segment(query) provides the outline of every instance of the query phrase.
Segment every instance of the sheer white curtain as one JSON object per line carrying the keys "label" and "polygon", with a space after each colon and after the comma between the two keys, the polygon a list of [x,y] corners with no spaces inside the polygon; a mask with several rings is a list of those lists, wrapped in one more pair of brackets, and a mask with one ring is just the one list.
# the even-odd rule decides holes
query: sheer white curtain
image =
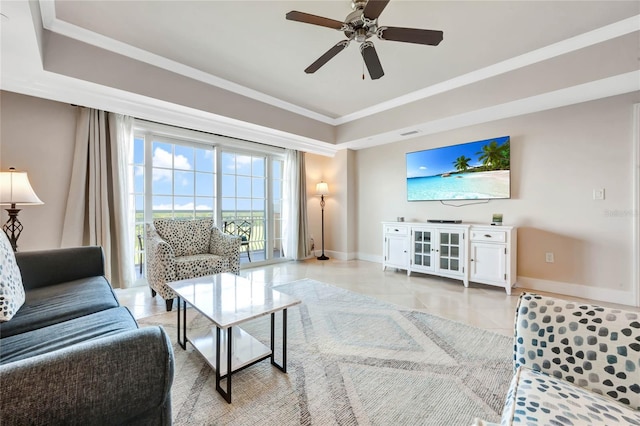
{"label": "sheer white curtain", "polygon": [[101,245],[105,255],[105,274],[115,287],[127,288],[133,284],[134,278],[132,247],[129,241],[132,235],[133,219],[129,213],[129,188],[127,168],[127,154],[131,148],[133,137],[133,118],[87,108],[79,108],[77,120],[75,149],[72,174],[65,215],[61,246],[66,247],[86,245]]}
{"label": "sheer white curtain", "polygon": [[117,236],[115,243],[112,247],[112,277],[117,276],[117,281],[122,289],[130,287],[135,283],[134,246],[135,224],[135,205],[129,194],[133,194],[133,184],[129,170],[129,159],[133,158],[133,134],[134,118],[120,114],[109,113],[110,134],[112,139],[111,150],[111,160],[112,180],[114,188],[113,195],[113,201],[114,211],[112,216],[114,225],[113,235]]}
{"label": "sheer white curtain", "polygon": [[296,150],[286,150],[284,168],[283,197],[283,237],[284,253],[287,258],[298,260],[308,257],[310,252],[309,243],[307,208],[306,183],[305,160],[304,153]]}

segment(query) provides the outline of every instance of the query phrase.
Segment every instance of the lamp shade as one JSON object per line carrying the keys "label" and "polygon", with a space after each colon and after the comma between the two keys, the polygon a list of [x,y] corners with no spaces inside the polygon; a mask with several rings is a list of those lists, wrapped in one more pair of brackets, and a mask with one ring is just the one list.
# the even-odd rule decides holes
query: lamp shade
{"label": "lamp shade", "polygon": [[328,184],[324,182],[321,182],[316,185],[316,195],[320,196],[324,196],[329,195]]}
{"label": "lamp shade", "polygon": [[35,193],[31,186],[26,172],[18,172],[12,168],[7,172],[0,172],[0,204],[5,205],[10,205],[14,204],[23,205],[31,205],[44,204]]}

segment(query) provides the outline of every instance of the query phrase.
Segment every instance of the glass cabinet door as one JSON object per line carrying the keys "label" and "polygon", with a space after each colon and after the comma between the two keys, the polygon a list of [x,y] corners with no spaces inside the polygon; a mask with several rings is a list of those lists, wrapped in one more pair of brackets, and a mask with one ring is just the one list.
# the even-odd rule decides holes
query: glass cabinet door
{"label": "glass cabinet door", "polygon": [[432,231],[428,230],[414,230],[413,246],[413,263],[417,266],[422,266],[426,268],[431,268],[432,264]]}
{"label": "glass cabinet door", "polygon": [[439,253],[440,257],[439,262],[439,269],[450,271],[462,271],[462,261],[461,257],[462,249],[462,233],[454,232],[441,231],[439,235],[440,239],[439,244]]}

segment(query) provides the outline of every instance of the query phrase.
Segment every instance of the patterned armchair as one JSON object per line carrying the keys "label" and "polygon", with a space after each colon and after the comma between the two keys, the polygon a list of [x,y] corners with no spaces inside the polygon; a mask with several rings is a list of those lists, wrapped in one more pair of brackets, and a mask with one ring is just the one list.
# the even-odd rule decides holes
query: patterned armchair
{"label": "patterned armchair", "polygon": [[514,375],[503,411],[501,425],[532,424],[551,424],[640,425],[640,312],[608,308],[527,293],[522,293],[516,315],[514,351]]}
{"label": "patterned armchair", "polygon": [[222,233],[214,224],[213,219],[180,220],[176,219],[156,219],[151,223],[145,223],[146,233],[147,278],[153,297],[158,294],[165,299],[167,311],[171,311],[176,294],[167,286],[169,282],[219,273],[228,272],[238,274],[240,269],[240,238]]}

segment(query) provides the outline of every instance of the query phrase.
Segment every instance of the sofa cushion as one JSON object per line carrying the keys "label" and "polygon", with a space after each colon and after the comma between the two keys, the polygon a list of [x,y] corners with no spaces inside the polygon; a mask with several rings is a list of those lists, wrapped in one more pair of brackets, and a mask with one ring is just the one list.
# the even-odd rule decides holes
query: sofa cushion
{"label": "sofa cushion", "polygon": [[119,307],[87,315],[2,339],[0,350],[0,364],[17,361],[26,358],[32,357],[68,347],[83,342],[100,338],[124,331],[138,328],[135,320],[127,308]]}
{"label": "sofa cushion", "polygon": [[630,425],[640,425],[640,412],[635,410],[608,397],[594,393],[565,381],[521,366],[513,377],[503,411],[501,422],[501,426],[534,424],[547,425],[609,425],[613,424]]}
{"label": "sofa cushion", "polygon": [[22,282],[20,271],[17,265],[14,252],[8,239],[4,232],[0,232],[0,322],[10,321],[25,301],[25,294]]}
{"label": "sofa cushion", "polygon": [[0,324],[0,336],[3,346],[5,337],[41,328],[64,321],[119,306],[117,299],[105,277],[100,276],[82,279],[60,284],[43,287],[31,290],[26,293],[26,301],[11,321]]}
{"label": "sofa cushion", "polygon": [[229,262],[228,258],[211,254],[201,254],[197,255],[179,257],[175,259],[175,263],[177,279],[180,280],[225,272],[229,270]]}
{"label": "sofa cushion", "polygon": [[213,225],[213,219],[178,220],[176,219],[154,219],[154,225],[156,230],[161,237],[170,244],[176,257],[207,253],[209,252],[211,232]]}

